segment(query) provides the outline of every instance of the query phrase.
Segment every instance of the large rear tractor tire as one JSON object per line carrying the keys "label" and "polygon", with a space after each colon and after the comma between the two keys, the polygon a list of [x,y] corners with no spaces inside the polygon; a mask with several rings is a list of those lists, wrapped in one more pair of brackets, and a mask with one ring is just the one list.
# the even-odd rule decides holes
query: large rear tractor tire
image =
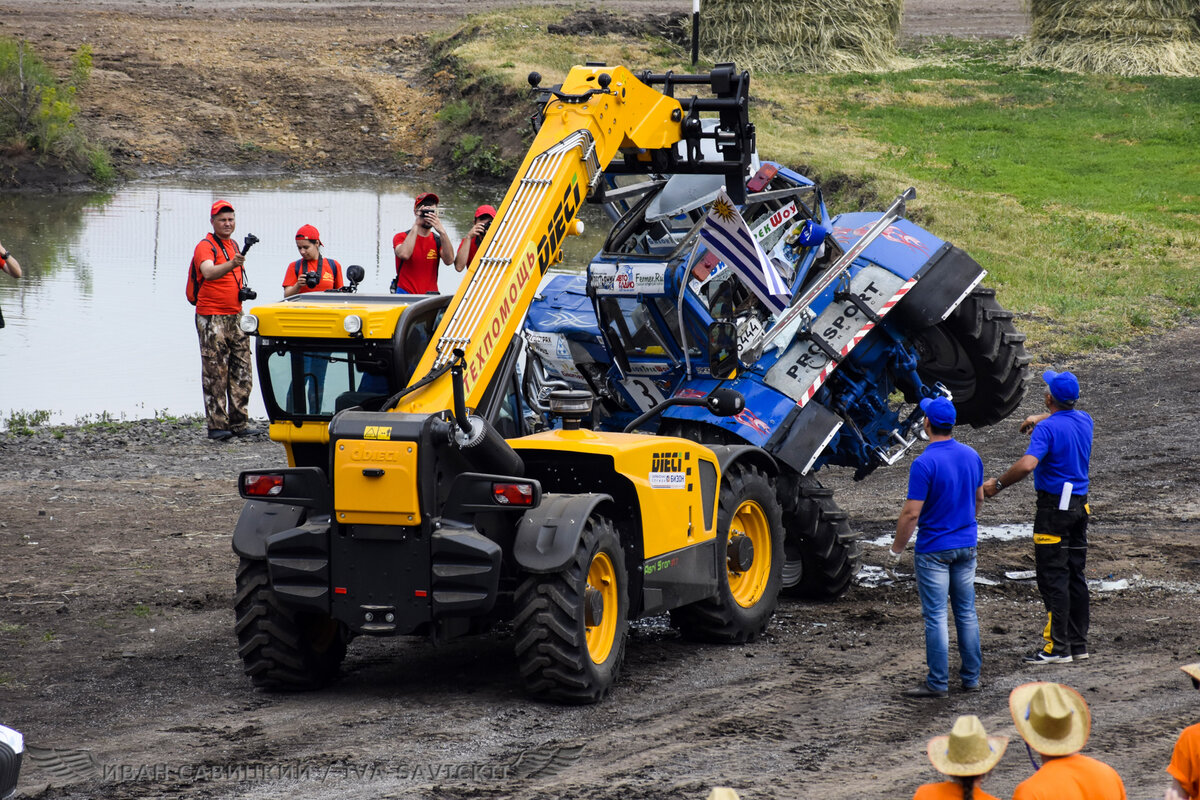
{"label": "large rear tractor tire", "polygon": [[[957,423],[981,427],[997,423],[1015,411],[1024,396],[1030,358],[1025,349],[1025,335],[1018,332],[1012,322],[1013,313],[1002,308],[996,300],[994,289],[977,287],[945,321],[915,333],[911,340],[920,360],[917,373],[928,386],[938,381],[951,391],[958,416]],[[906,398],[912,403],[917,398]]]}
{"label": "large rear tractor tire", "polygon": [[718,592],[712,597],[671,611],[672,622],[689,639],[722,643],[740,643],[754,640],[766,627],[777,605],[784,559],[781,511],[773,484],[761,470],[750,464],[735,464],[723,474],[717,521],[717,545],[722,568],[718,568]]}
{"label": "large rear tractor tire", "polygon": [[592,515],[584,529],[573,561],[559,573],[529,575],[518,588],[515,597],[516,656],[527,691],[538,699],[577,704],[593,703],[602,699],[616,682],[624,656],[628,624],[628,579],[622,548],[612,523],[604,516]]}
{"label": "large rear tractor tire", "polygon": [[258,688],[282,691],[302,691],[320,688],[334,681],[345,655],[349,634],[342,624],[323,614],[299,613],[281,603],[270,585],[268,567],[265,561],[242,558],[238,567],[235,598],[236,632],[245,673]]}
{"label": "large rear tractor tire", "polygon": [[861,566],[861,546],[848,521],[848,516],[833,499],[833,490],[824,487],[813,476],[795,476],[780,487],[791,495],[785,499],[784,521],[786,533],[782,592],[788,596],[819,600],[832,600],[844,595]]}

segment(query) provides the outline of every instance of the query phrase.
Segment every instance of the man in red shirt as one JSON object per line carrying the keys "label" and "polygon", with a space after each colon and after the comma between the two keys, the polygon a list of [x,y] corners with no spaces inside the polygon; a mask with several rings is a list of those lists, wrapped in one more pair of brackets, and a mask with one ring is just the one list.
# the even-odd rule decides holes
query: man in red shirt
{"label": "man in red shirt", "polygon": [[228,201],[216,200],[211,207],[212,234],[207,235],[195,248],[191,268],[202,278],[196,296],[195,322],[198,334],[202,363],[202,381],[208,436],[211,440],[223,441],[238,436],[262,434],[262,429],[249,427],[248,403],[253,384],[253,377],[249,338],[239,327],[241,312],[240,290],[245,284],[243,270],[244,258],[232,236],[236,226],[234,209]]}
{"label": "man in red shirt", "polygon": [[1013,800],[1127,800],[1125,788],[1117,772],[1107,764],[1080,754],[1090,732],[1090,710],[1079,692],[1062,684],[1035,682],[1019,686],[1010,693],[1009,706],[1016,728],[1029,747],[1042,755],[1042,765],[1033,776],[1020,783],[1014,791]]}
{"label": "man in red shirt", "polygon": [[[1184,728],[1174,747],[1172,758],[1167,770],[1174,780],[1166,795],[1169,800],[1197,800],[1200,796],[1200,723]],[[1200,690],[1200,662],[1180,667],[1184,672],[1188,674],[1194,687]]]}
{"label": "man in red shirt", "polygon": [[415,220],[411,230],[396,234],[392,240],[396,259],[396,293],[419,294],[438,291],[437,284],[439,261],[448,265],[454,262],[455,254],[449,237],[438,216],[438,197],[434,193],[427,192],[417,195],[414,204]]}
{"label": "man in red shirt", "polygon": [[459,272],[464,271],[474,259],[481,241],[487,232],[496,214],[495,208],[490,205],[481,205],[476,209],[474,224],[465,238],[461,241],[455,256],[455,269]]}

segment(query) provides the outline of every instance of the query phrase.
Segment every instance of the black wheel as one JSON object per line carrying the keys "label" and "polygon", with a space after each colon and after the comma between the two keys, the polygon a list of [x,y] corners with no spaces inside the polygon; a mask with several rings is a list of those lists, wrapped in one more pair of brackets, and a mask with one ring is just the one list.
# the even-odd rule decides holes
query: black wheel
{"label": "black wheel", "polygon": [[527,691],[536,698],[580,704],[597,702],[604,697],[615,682],[623,661],[628,625],[628,578],[621,545],[610,520],[595,514],[588,520],[572,563],[559,573],[530,575],[519,585],[514,599],[516,614],[514,621],[517,660]]}
{"label": "black wheel", "polygon": [[245,672],[256,686],[269,690],[300,691],[321,688],[334,680],[346,652],[347,632],[343,625],[324,614],[299,613],[281,603],[271,588],[266,561],[243,559],[239,563],[235,600],[236,632]]}
{"label": "black wheel", "polygon": [[782,591],[785,595],[820,600],[836,599],[846,592],[861,563],[861,545],[850,526],[847,515],[833,499],[833,490],[824,487],[813,476],[792,476],[791,480],[781,481],[780,490],[787,494],[784,498],[785,560]]}
{"label": "black wheel", "polygon": [[723,568],[718,568],[718,591],[716,596],[671,611],[672,622],[689,638],[710,642],[735,643],[752,641],[764,630],[777,605],[784,559],[781,513],[774,486],[764,473],[752,465],[735,463],[722,477],[717,523],[717,545]]}
{"label": "black wheel", "polygon": [[[938,381],[951,391],[960,424],[982,427],[999,422],[1015,411],[1024,396],[1030,358],[1025,349],[1025,335],[1018,332],[1012,322],[1013,314],[999,306],[993,289],[977,287],[945,321],[913,334],[912,342],[919,356],[918,374],[928,386]],[[911,403],[917,398],[905,398]]]}

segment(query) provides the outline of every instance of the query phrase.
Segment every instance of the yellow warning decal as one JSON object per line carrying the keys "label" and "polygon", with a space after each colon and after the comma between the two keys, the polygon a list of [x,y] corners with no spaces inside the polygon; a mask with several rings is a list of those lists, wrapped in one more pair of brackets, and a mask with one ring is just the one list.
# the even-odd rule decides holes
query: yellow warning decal
{"label": "yellow warning decal", "polygon": [[1033,539],[1035,544],[1055,544],[1061,542],[1061,537],[1049,534],[1035,533]]}
{"label": "yellow warning decal", "polygon": [[374,440],[390,440],[391,432],[390,426],[366,426],[364,430],[363,438]]}

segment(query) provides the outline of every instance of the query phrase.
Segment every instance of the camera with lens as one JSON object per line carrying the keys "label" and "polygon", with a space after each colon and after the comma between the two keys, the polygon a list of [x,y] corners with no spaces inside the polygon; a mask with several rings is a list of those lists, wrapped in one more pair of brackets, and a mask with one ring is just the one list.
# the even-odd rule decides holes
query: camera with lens
{"label": "camera with lens", "polygon": [[[238,302],[242,303],[248,300],[253,300],[257,299],[257,293],[247,285],[243,283],[238,290]],[[244,257],[251,247],[260,240],[253,233],[245,235],[241,255]]]}
{"label": "camera with lens", "polygon": [[306,287],[313,290],[318,284],[320,282],[321,276],[316,270],[309,269],[304,276]]}

